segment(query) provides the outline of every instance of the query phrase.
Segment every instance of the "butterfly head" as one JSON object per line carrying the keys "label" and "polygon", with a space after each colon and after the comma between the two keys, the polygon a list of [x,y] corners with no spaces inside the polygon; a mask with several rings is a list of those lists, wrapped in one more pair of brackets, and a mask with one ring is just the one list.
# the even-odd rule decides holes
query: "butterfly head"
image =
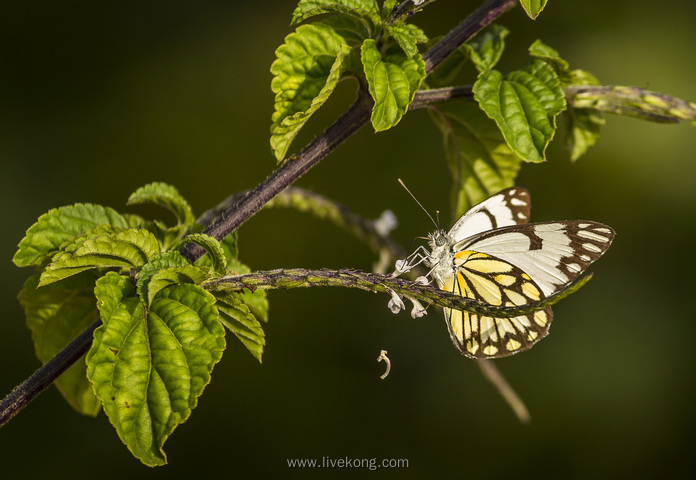
{"label": "butterfly head", "polygon": [[451,237],[443,230],[439,229],[429,234],[429,245],[433,251],[446,246],[452,242]]}
{"label": "butterfly head", "polygon": [[439,284],[442,284],[443,278],[451,275],[453,257],[452,246],[454,242],[451,236],[443,230],[439,229],[429,234],[429,245],[431,249],[427,262],[432,269],[430,273],[432,278],[437,279]]}

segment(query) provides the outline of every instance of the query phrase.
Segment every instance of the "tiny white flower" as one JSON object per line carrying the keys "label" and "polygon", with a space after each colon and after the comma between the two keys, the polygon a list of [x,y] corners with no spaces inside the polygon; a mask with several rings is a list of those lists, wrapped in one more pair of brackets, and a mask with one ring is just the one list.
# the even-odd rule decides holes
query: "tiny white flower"
{"label": "tiny white flower", "polygon": [[400,296],[390,289],[389,292],[391,294],[391,298],[388,303],[388,308],[395,314],[399,313],[401,310],[405,309],[405,305],[403,301]]}
{"label": "tiny white flower", "polygon": [[413,304],[413,307],[411,311],[411,317],[414,319],[427,315],[427,311],[426,310],[423,306],[417,299],[413,298],[407,297]]}
{"label": "tiny white flower", "polygon": [[417,278],[416,278],[414,282],[421,285],[428,285],[430,282],[426,276],[421,276]]}
{"label": "tiny white flower", "polygon": [[379,235],[386,236],[393,230],[398,226],[398,221],[394,213],[390,210],[385,210],[378,219],[374,220],[373,223],[374,228]]}

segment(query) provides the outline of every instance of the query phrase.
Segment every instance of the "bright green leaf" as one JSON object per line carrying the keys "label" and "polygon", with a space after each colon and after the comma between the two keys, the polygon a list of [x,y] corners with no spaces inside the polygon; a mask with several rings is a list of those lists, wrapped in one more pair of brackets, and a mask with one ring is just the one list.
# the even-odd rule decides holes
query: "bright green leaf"
{"label": "bright green leaf", "polygon": [[404,21],[398,21],[393,24],[388,26],[387,30],[392,36],[406,54],[408,58],[411,58],[418,53],[418,49],[417,44],[428,43],[428,39],[424,32],[419,28],[412,24],[405,23]]}
{"label": "bright green leaf", "polygon": [[[27,326],[31,331],[36,355],[43,364],[51,359],[81,332],[97,319],[97,309],[94,294],[96,272],[87,272],[56,284],[38,288],[40,269],[25,282],[18,298],[25,312]],[[85,415],[96,416],[102,405],[93,393],[91,385],[86,376],[86,366],[84,361],[78,361],[55,380],[55,385],[69,404],[78,412]]]}
{"label": "bright green leaf", "polygon": [[381,23],[381,19],[379,13],[379,9],[375,0],[300,0],[297,7],[294,12],[291,24],[295,24],[313,16],[328,13],[340,13],[350,15],[366,23],[372,29],[376,29]]}
{"label": "bright green leaf", "polygon": [[103,322],[108,321],[120,305],[126,300],[135,296],[135,288],[127,276],[120,275],[114,272],[108,272],[98,279],[94,288],[94,294],[97,300],[97,307]]}
{"label": "bright green leaf", "polygon": [[211,260],[213,271],[219,275],[223,275],[226,273],[227,263],[226,253],[221,244],[221,243],[214,238],[201,233],[197,233],[195,234],[191,234],[183,239],[180,245],[182,246],[187,243],[194,243],[204,248]]}
{"label": "bright green leaf", "polygon": [[160,206],[169,210],[175,215],[179,224],[190,225],[194,222],[195,218],[192,210],[189,204],[176,188],[165,183],[155,182],[139,188],[128,199],[127,205],[152,204]]}
{"label": "bright green leaf", "polygon": [[59,252],[46,267],[41,277],[40,285],[47,285],[83,271],[94,268],[123,267],[141,267],[147,263],[159,253],[159,243],[152,233],[144,229],[127,229],[111,235],[103,235],[80,240],[81,244],[76,250],[72,251],[68,243],[65,252]]}
{"label": "bright green leaf", "polygon": [[453,178],[452,195],[452,207],[456,219],[474,205],[503,189],[514,185],[522,160],[510,149],[497,126],[473,101],[460,100],[441,105],[431,111],[431,116],[442,132],[446,155]]}
{"label": "bright green leaf", "polygon": [[557,76],[552,68],[542,60],[534,60],[524,68],[510,73],[504,76],[496,70],[492,70],[479,76],[473,88],[474,96],[485,113],[496,122],[509,146],[524,160],[530,162],[544,162],[545,149],[555,134],[556,126],[555,118],[566,106],[564,94]]}
{"label": "bright green leaf", "polygon": [[41,216],[27,231],[25,236],[21,241],[13,260],[15,264],[20,267],[39,264],[44,257],[58,250],[59,246],[69,239],[97,226],[102,224],[106,224],[119,228],[129,228],[127,220],[112,208],[91,204],[76,204],[53,209]]}
{"label": "bright green leaf", "polygon": [[216,306],[220,314],[220,322],[233,333],[259,362],[261,362],[265,340],[264,333],[258,321],[250,311],[249,307],[245,304],[238,294],[224,291],[218,291],[213,293],[217,300]]}
{"label": "bright green leaf", "polygon": [[[125,277],[109,275],[102,280],[110,285],[108,289],[102,289],[101,278],[95,291],[100,302],[109,304],[110,309],[101,309],[104,325],[95,331],[93,344],[87,356],[88,375],[109,419],[116,429],[120,438],[133,454],[147,466],[162,465],[166,463],[163,444],[176,427],[188,418],[204,388],[208,384],[213,367],[220,359],[225,346],[224,330],[219,321],[214,296],[194,285],[177,285],[162,290],[154,300],[150,309],[146,311],[144,304],[124,290]],[[109,300],[103,302],[104,295]]]}
{"label": "bright green leaf", "polygon": [[81,234],[71,238],[59,246],[59,250],[62,252],[73,253],[79,249],[83,245],[85,241],[104,235],[112,235],[125,230],[122,228],[117,228],[107,224],[102,224],[88,230]]}
{"label": "bright green leaf", "polygon": [[[234,231],[220,242],[228,267],[232,262],[236,262],[238,251],[238,232]],[[212,267],[212,259],[207,255],[202,256],[196,261],[196,265]]]}
{"label": "bright green leaf", "polygon": [[391,14],[394,8],[398,3],[398,0],[384,0],[382,8],[382,17],[383,19],[387,19]]}
{"label": "bright green leaf", "polygon": [[284,43],[276,51],[276,58],[271,67],[271,72],[274,76],[271,85],[272,90],[275,94],[275,111],[272,116],[271,137],[271,147],[277,159],[282,160],[285,156],[291,142],[313,113],[322,106],[334,89],[340,79],[344,61],[350,52],[350,48],[344,39],[329,26],[321,23],[300,26],[294,33],[287,36]]}
{"label": "bright green leaf", "polygon": [[498,62],[502,56],[505,46],[504,38],[509,34],[509,30],[504,27],[494,24],[489,28],[461,46],[467,51],[470,58],[479,72],[487,72],[493,68]]}
{"label": "bright green leaf", "polygon": [[371,120],[375,131],[380,131],[388,129],[396,125],[407,110],[409,105],[425,76],[425,65],[419,53],[410,59],[402,52],[388,54],[383,59],[373,39],[366,39],[361,49],[361,56],[370,93],[375,103],[372,113]]}
{"label": "bright green leaf", "polygon": [[544,8],[548,0],[520,0],[520,3],[529,17],[535,20]]}
{"label": "bright green leaf", "polygon": [[198,284],[209,278],[208,270],[197,266],[191,265],[181,255],[178,251],[168,251],[157,256],[140,270],[136,287],[141,300],[149,306],[158,292],[164,288],[177,284],[189,283]]}
{"label": "bright green leaf", "polygon": [[566,86],[570,84],[574,83],[572,73],[569,69],[569,65],[567,61],[560,57],[559,53],[554,49],[546,45],[540,40],[536,40],[529,48],[529,54],[533,57],[543,60],[550,64],[555,70],[558,76],[562,86]]}

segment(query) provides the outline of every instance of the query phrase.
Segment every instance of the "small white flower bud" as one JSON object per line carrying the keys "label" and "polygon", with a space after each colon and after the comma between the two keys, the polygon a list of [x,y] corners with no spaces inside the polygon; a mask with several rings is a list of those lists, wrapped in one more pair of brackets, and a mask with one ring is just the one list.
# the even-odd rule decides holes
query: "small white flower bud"
{"label": "small white flower bud", "polygon": [[401,310],[405,309],[405,305],[399,295],[392,290],[390,290],[391,298],[388,303],[388,308],[395,314],[399,313]]}
{"label": "small white flower bud", "polygon": [[409,264],[408,260],[402,259],[401,260],[397,260],[395,263],[395,270],[393,274],[393,276],[398,276],[411,270],[411,266]]}
{"label": "small white flower bud", "polygon": [[385,210],[380,216],[379,218],[373,221],[373,226],[377,233],[383,236],[386,236],[393,230],[398,226],[398,221],[394,213],[390,210]]}
{"label": "small white flower bud", "polygon": [[413,307],[411,311],[411,317],[414,319],[427,315],[427,311],[426,310],[423,306],[417,299],[413,298],[407,297],[413,304]]}

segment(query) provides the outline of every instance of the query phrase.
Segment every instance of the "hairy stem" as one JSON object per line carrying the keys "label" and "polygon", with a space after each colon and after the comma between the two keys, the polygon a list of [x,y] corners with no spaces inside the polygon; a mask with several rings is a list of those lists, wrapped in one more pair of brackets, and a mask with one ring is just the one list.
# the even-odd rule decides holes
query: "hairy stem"
{"label": "hairy stem", "polygon": [[296,268],[253,272],[248,274],[227,276],[205,282],[201,285],[208,290],[222,290],[241,291],[246,288],[252,291],[259,289],[284,289],[318,287],[342,287],[355,288],[380,293],[396,294],[443,307],[499,318],[509,318],[528,314],[551,306],[584,286],[591,278],[591,274],[583,277],[570,286],[539,301],[519,306],[493,306],[440,289],[431,285],[414,282],[390,275],[365,272],[353,269],[332,270],[328,269],[313,270],[309,269]]}
{"label": "hairy stem", "polygon": [[41,367],[30,377],[15,389],[0,402],[0,428],[32,400],[42,392],[57,378],[88,351],[91,344],[94,330],[103,323],[99,319],[94,322],[68,345]]}

